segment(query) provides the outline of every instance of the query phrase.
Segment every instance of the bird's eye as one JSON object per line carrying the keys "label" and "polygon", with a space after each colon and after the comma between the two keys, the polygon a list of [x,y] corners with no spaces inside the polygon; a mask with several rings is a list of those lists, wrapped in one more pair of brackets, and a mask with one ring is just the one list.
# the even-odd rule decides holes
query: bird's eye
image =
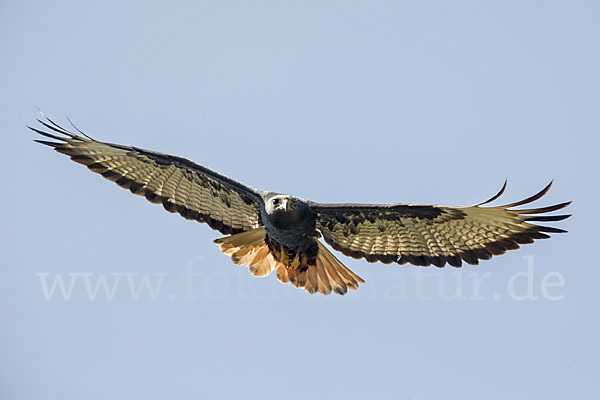
{"label": "bird's eye", "polygon": [[275,199],[273,199],[273,204],[276,205],[280,204],[281,200],[277,198]]}

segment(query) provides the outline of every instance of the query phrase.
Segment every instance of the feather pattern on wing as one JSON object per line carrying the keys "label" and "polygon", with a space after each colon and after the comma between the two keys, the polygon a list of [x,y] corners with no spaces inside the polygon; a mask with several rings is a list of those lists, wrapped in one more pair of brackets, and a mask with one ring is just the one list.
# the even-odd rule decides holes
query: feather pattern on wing
{"label": "feather pattern on wing", "polygon": [[570,202],[562,203],[547,207],[517,210],[512,208],[533,202],[546,194],[552,182],[538,193],[522,201],[495,207],[480,207],[500,197],[506,186],[506,181],[500,192],[487,201],[474,206],[460,207],[433,205],[394,204],[390,205],[336,204],[310,203],[317,214],[317,227],[327,243],[344,254],[356,258],[364,258],[370,262],[380,261],[385,263],[412,264],[422,266],[434,265],[442,268],[446,263],[459,268],[464,261],[475,266],[480,259],[488,259],[512,249],[518,249],[520,244],[531,243],[536,239],[548,238],[547,233],[561,233],[565,230],[534,224],[530,222],[551,222],[566,219],[569,215],[538,216],[567,207]]}
{"label": "feather pattern on wing", "polygon": [[38,142],[52,147],[58,152],[68,155],[73,160],[86,166],[91,170],[99,174],[136,194],[144,196],[153,203],[162,204],[167,211],[180,213],[184,218],[208,223],[208,225],[224,234],[237,233],[256,228],[262,224],[260,214],[261,197],[257,190],[183,158],[138,148],[96,141],[86,136],[80,136],[68,131],[46,117],[46,121],[38,120],[42,125],[53,133],[30,127],[33,131],[56,141],[35,140]]}

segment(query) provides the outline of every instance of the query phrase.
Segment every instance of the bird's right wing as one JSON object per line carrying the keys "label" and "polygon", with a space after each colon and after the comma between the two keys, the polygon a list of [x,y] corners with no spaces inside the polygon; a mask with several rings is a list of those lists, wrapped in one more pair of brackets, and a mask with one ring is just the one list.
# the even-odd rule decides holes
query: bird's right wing
{"label": "bird's right wing", "polygon": [[258,191],[239,182],[183,158],[128,146],[100,142],[87,137],[77,135],[59,126],[45,116],[45,121],[38,120],[49,132],[30,127],[34,132],[57,141],[35,140],[38,142],[52,147],[58,152],[68,155],[72,160],[87,166],[91,170],[99,174],[138,195],[143,195],[151,202],[163,205],[167,211],[180,213],[184,218],[208,223],[210,227],[226,234],[242,232],[262,225],[260,214],[261,197]]}

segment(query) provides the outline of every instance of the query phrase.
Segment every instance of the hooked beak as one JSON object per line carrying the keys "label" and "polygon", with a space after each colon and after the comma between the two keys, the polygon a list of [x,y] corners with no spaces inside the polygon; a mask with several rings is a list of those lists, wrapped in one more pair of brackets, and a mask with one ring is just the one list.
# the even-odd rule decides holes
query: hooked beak
{"label": "hooked beak", "polygon": [[286,212],[288,209],[288,205],[289,207],[288,200],[289,199],[285,198],[283,199],[282,200],[282,207]]}

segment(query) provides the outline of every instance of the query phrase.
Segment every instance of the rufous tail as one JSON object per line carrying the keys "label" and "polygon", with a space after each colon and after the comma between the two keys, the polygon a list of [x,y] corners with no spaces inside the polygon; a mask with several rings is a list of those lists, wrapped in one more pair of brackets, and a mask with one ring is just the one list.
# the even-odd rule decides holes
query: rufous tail
{"label": "rufous tail", "polygon": [[[326,295],[332,292],[344,295],[348,289],[356,289],[364,280],[358,276],[341,263],[322,243],[318,240],[318,251],[315,264],[311,265],[295,264],[290,261],[288,266],[279,261],[270,250],[266,240],[266,231],[262,226],[251,230],[218,239],[214,241],[223,253],[231,257],[232,261],[238,265],[247,265],[250,272],[255,276],[264,277],[276,270],[277,278],[283,283],[291,283],[295,286],[304,289],[311,294],[318,292]],[[299,257],[299,259],[306,259],[306,257]]]}

